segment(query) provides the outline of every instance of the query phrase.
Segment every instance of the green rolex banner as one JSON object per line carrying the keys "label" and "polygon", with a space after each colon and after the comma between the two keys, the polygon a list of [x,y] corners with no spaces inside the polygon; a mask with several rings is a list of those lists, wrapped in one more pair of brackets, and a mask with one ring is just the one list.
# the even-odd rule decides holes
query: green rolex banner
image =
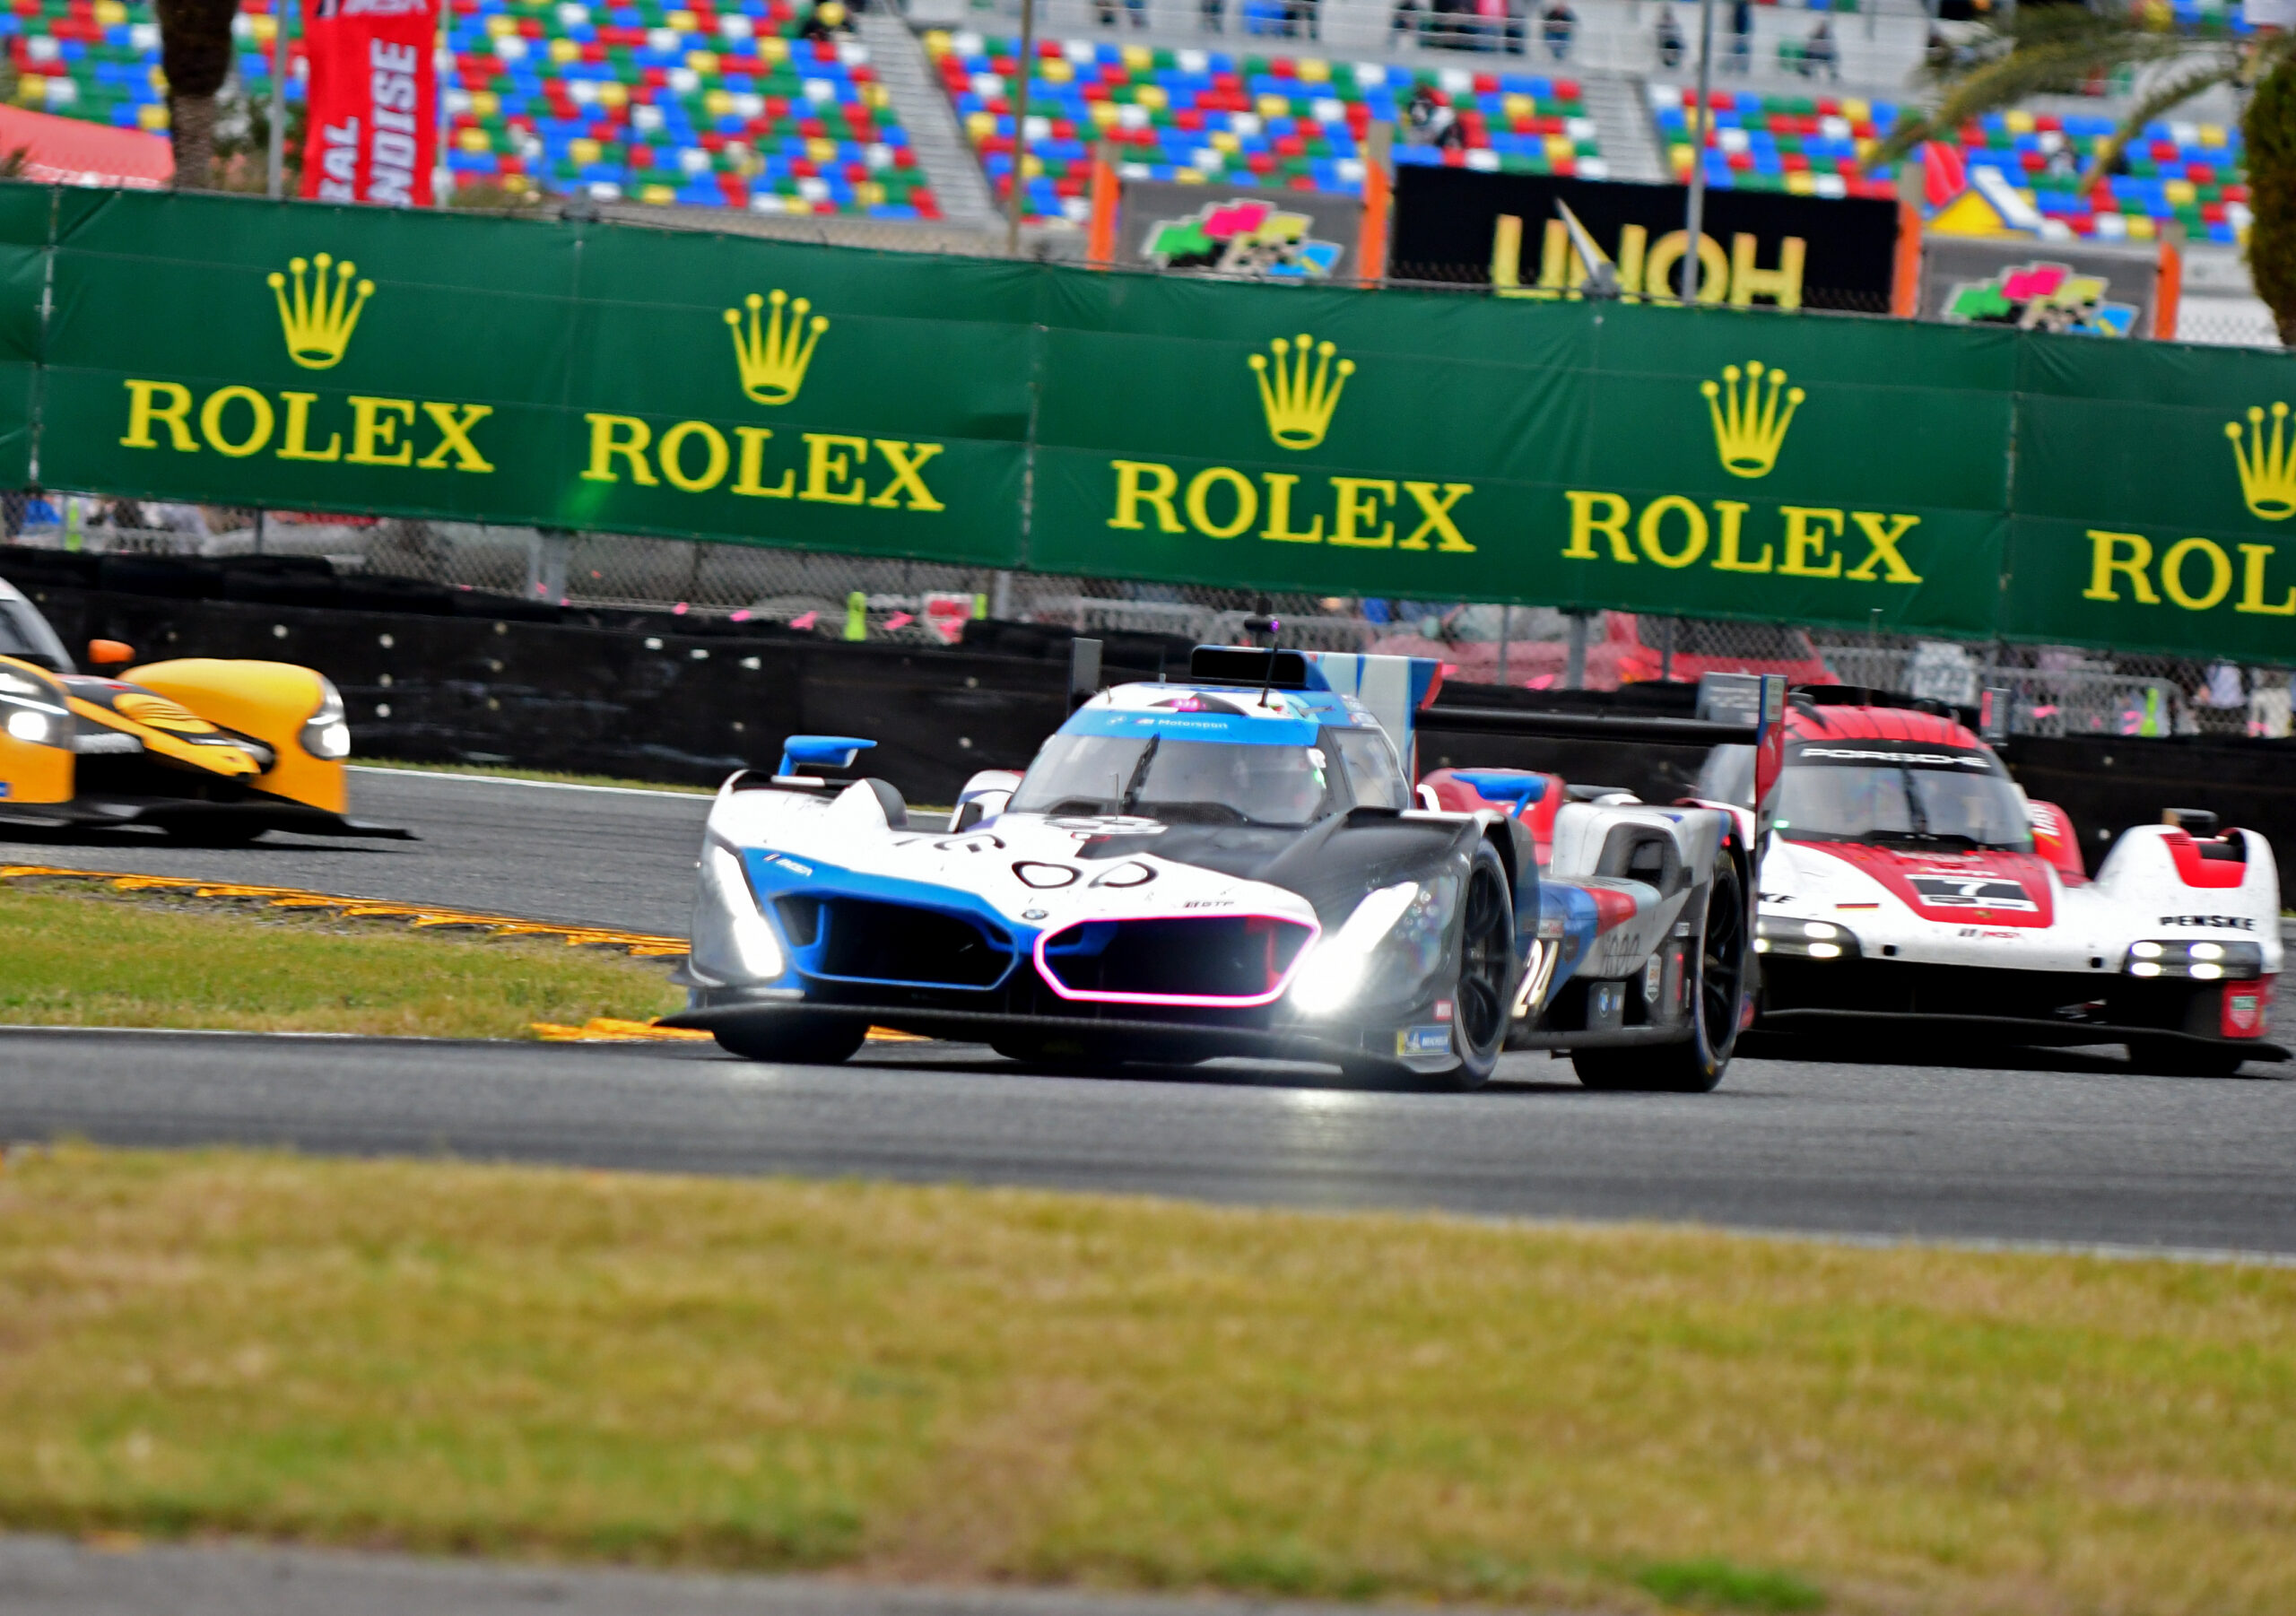
{"label": "green rolex banner", "polygon": [[624,532],[1100,577],[1416,599],[1516,602],[2296,661],[2296,390],[2279,355],[1764,311],[1244,284],[820,247],[647,229],[0,183],[0,480],[125,495]]}

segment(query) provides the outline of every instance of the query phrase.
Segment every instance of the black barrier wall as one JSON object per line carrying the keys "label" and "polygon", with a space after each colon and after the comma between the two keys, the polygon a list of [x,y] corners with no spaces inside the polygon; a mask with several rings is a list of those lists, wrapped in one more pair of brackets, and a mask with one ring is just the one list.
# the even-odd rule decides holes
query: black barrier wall
{"label": "black barrier wall", "polygon": [[712,786],[739,767],[772,766],[790,733],[849,734],[879,741],[865,765],[918,803],[951,804],[967,778],[983,767],[1023,767],[1066,715],[1065,665],[926,647],[632,632],[529,622],[311,609],[53,588],[26,589],[72,647],[97,636],[128,641],[143,661],[187,655],[292,661],[324,672],[344,692],[359,756],[438,762],[491,762]]}
{"label": "black barrier wall", "polygon": [[[865,765],[918,804],[947,804],[978,769],[1023,768],[1067,713],[1065,633],[1015,624],[1000,642],[988,624],[977,645],[959,649],[655,631],[178,598],[26,585],[70,647],[99,636],[128,641],[143,659],[199,655],[292,661],[319,669],[344,691],[359,756],[439,762],[483,762],[713,786],[735,768],[771,766],[790,733],[849,734],[878,741]],[[2159,820],[2165,806],[2201,808],[2267,836],[2283,869],[2296,869],[2296,742],[2019,737],[2001,749],[2010,769],[2032,796],[2057,804],[2072,816],[2092,871],[2123,829]],[[1631,686],[1616,693],[1550,692],[1450,683],[1422,721],[1421,766],[1530,767],[1668,802],[1688,792],[1705,752],[1698,746],[1513,738],[1445,729],[1446,706],[1689,716],[1693,686]],[[1141,635],[1105,665],[1112,679],[1154,678],[1159,642]]]}

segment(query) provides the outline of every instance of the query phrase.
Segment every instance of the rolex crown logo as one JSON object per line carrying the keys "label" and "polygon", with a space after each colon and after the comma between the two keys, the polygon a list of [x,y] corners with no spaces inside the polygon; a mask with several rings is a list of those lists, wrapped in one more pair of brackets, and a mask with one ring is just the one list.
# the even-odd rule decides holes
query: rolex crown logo
{"label": "rolex crown logo", "polygon": [[761,313],[769,300],[753,292],[746,297],[746,331],[741,310],[726,309],[723,317],[731,330],[744,394],[759,404],[777,406],[793,401],[802,386],[815,347],[830,322],[817,314],[808,321],[810,300],[801,297],[792,301],[778,288],[770,293],[770,313],[761,325]]}
{"label": "rolex crown logo", "polygon": [[1279,336],[1271,343],[1274,361],[1255,352],[1248,362],[1256,374],[1268,428],[1278,447],[1301,451],[1320,445],[1338,403],[1346,378],[1355,371],[1353,361],[1340,358],[1334,365],[1335,345],[1328,340],[1318,344],[1304,333],[1296,339],[1296,359],[1292,358],[1295,344]]}
{"label": "rolex crown logo", "polygon": [[1763,387],[1765,366],[1753,361],[1745,367],[1742,394],[1740,368],[1726,365],[1720,384],[1709,379],[1700,387],[1709,404],[1718,451],[1724,468],[1735,476],[1759,479],[1771,471],[1795,413],[1806,396],[1802,387],[1785,389],[1787,376],[1782,369],[1768,369],[1766,395]]}
{"label": "rolex crown logo", "polygon": [[[356,267],[350,260],[336,264],[324,251],[309,262],[300,256],[291,259],[287,275],[273,271],[266,280],[274,295],[290,357],[298,366],[313,369],[329,369],[342,360],[365,303],[375,289],[372,280],[352,281]],[[314,272],[307,286],[306,272]],[[333,285],[328,282],[332,265]]]}
{"label": "rolex crown logo", "polygon": [[2233,446],[2245,503],[2253,514],[2266,520],[2280,521],[2296,514],[2296,445],[2287,429],[2290,404],[2277,402],[2271,406],[2271,427],[2268,439],[2265,429],[2265,409],[2252,405],[2248,411],[2246,438],[2239,421],[2227,422],[2223,431]]}

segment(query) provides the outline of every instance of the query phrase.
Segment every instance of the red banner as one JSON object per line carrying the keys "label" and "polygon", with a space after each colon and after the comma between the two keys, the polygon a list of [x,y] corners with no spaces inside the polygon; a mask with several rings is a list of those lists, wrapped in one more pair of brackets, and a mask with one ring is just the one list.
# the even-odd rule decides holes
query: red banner
{"label": "red banner", "polygon": [[435,50],[440,0],[304,0],[305,39],[309,69],[307,135],[301,195],[307,198],[404,206],[432,204],[431,175],[438,158]]}

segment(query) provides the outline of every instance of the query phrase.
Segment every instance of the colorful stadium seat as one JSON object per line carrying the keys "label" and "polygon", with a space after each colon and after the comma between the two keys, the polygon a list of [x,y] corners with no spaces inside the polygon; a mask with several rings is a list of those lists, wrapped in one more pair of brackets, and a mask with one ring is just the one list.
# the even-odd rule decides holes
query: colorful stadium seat
{"label": "colorful stadium seat", "polygon": [[[1027,213],[1031,219],[1080,222],[1090,214],[1086,195],[1091,142],[1106,139],[1120,147],[1127,178],[1356,193],[1363,181],[1361,143],[1374,121],[1392,124],[1421,84],[1454,110],[1462,141],[1448,148],[1396,145],[1396,159],[1505,171],[1604,176],[1597,135],[1574,82],[1535,74],[1328,61],[1321,58],[1154,48],[1105,40],[1043,40],[1031,83],[1026,126]],[[926,45],[999,198],[1009,195],[1016,141],[1009,84],[1018,67],[1015,40],[936,31],[925,35]]]}
{"label": "colorful stadium seat", "polygon": [[[449,71],[441,85],[450,122],[445,162],[458,182],[491,181],[511,190],[587,191],[644,201],[804,213],[858,213],[888,218],[937,218],[939,209],[862,44],[847,37],[818,43],[797,38],[798,13],[789,0],[727,0],[587,5],[571,0],[453,0]],[[159,131],[168,126],[157,31],[147,0],[12,0],[0,22],[20,74],[18,98],[24,105]],[[239,79],[251,100],[267,99],[275,0],[245,0],[236,24]],[[302,71],[298,49],[287,92],[300,100]]]}
{"label": "colorful stadium seat", "polygon": [[[2125,152],[2124,173],[2106,178],[2083,195],[2078,182],[2087,159],[2117,126],[2110,117],[2061,117],[2020,110],[1989,116],[1957,130],[1953,142],[1970,164],[1996,168],[2049,220],[2057,220],[2073,235],[2109,239],[2154,240],[2166,222],[2181,222],[2189,239],[2231,245],[2242,239],[2249,219],[2239,132],[2219,126],[2182,122],[2153,123]],[[1890,103],[1716,91],[1704,158],[1707,184],[1717,188],[1781,190],[1823,195],[1895,195],[1892,168],[1861,178],[1857,165],[1896,123],[1900,109]],[[1655,84],[1648,89],[1652,111],[1677,178],[1687,178],[1692,161],[1690,122],[1695,91]]]}

